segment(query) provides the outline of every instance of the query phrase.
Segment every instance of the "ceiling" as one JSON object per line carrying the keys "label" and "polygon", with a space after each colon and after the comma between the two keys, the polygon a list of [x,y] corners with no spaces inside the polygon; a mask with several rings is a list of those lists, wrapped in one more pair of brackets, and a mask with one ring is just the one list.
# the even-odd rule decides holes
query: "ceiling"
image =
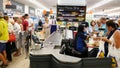
{"label": "ceiling", "polygon": [[[89,9],[94,6],[97,5],[97,7],[95,7],[88,11],[92,11],[93,13],[97,13],[104,12],[110,14],[108,13],[112,13],[115,12],[113,13],[118,12],[120,11],[120,8],[116,10],[108,11],[109,10],[119,7],[120,6],[119,2],[120,4],[120,0],[109,0],[111,2],[108,2],[108,0],[85,0],[87,1],[87,9]],[[37,8],[43,8],[44,9],[45,8],[50,9],[51,7],[54,11],[56,8],[56,6],[58,2],[58,0],[17,0],[15,0],[24,4],[26,4],[32,7]],[[99,5],[98,7],[98,3],[100,3],[102,1],[106,4],[101,4],[103,3],[99,4]],[[37,1],[35,2],[37,2],[37,4],[33,2]],[[32,2],[29,2],[30,1]],[[108,3],[105,3],[106,2]]]}
{"label": "ceiling", "polygon": [[[120,0],[111,0],[111,1],[105,4],[95,8],[90,11],[92,11],[96,13],[99,12],[97,13],[102,12],[108,13],[113,12],[119,12],[120,10],[120,8],[116,10],[112,11],[112,9],[114,9],[120,7],[120,3],[119,5],[120,1]],[[92,0],[92,3],[91,1],[90,3],[91,0],[87,0],[87,5],[88,9],[93,6],[97,3],[99,3],[97,2],[102,0]],[[106,0],[106,1],[107,1],[108,0]],[[95,1],[96,1],[96,2],[95,3]],[[109,10],[111,11],[108,11]]]}

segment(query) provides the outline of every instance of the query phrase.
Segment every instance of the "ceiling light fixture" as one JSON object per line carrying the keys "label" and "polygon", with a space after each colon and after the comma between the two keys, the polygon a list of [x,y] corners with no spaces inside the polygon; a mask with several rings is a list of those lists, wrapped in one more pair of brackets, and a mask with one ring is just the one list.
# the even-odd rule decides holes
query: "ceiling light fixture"
{"label": "ceiling light fixture", "polygon": [[36,0],[32,1],[34,0],[29,0],[29,2],[34,3],[36,6],[41,7],[45,10],[47,10],[48,12],[49,9],[37,1]]}
{"label": "ceiling light fixture", "polygon": [[120,7],[117,7],[117,8],[106,10],[103,12],[109,12],[113,11],[120,10]]}
{"label": "ceiling light fixture", "polygon": [[70,1],[66,0],[58,0],[58,5],[74,5],[72,6],[76,5],[81,6],[86,6],[86,0],[68,0]]}
{"label": "ceiling light fixture", "polygon": [[95,12],[97,13],[92,13],[95,14],[104,14],[104,12]]}
{"label": "ceiling light fixture", "polygon": [[114,0],[103,0],[97,3],[91,7],[86,10],[89,11],[101,6],[110,2]]}
{"label": "ceiling light fixture", "polygon": [[105,13],[106,14],[111,14],[109,13],[117,14],[112,12],[118,10],[120,10],[120,7],[117,7],[117,8],[106,10],[105,10],[102,12],[97,12],[94,14],[100,14],[98,13],[103,14]]}
{"label": "ceiling light fixture", "polygon": [[116,12],[114,13],[110,13],[108,14],[109,16],[114,15],[120,15],[120,12]]}

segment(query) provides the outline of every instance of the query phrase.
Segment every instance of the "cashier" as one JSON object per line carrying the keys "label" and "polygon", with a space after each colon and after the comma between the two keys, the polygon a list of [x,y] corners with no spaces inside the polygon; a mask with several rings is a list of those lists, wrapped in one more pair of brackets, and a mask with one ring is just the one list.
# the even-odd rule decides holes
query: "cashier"
{"label": "cashier", "polygon": [[77,34],[76,35],[74,45],[75,50],[79,51],[82,55],[81,57],[84,58],[82,57],[87,57],[88,55],[88,48],[85,42],[86,38],[87,38],[87,34],[83,31],[85,31],[85,29],[84,25],[79,25]]}

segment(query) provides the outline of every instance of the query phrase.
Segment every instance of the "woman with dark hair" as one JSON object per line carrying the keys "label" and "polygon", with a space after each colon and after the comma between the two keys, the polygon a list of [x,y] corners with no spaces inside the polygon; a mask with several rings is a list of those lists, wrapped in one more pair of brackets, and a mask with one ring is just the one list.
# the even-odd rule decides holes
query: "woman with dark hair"
{"label": "woman with dark hair", "polygon": [[41,20],[39,20],[38,25],[38,26],[42,27],[43,25]]}
{"label": "woman with dark hair", "polygon": [[116,57],[114,58],[117,60],[118,68],[120,67],[120,41],[119,43],[120,39],[120,30],[118,30],[118,27],[114,21],[110,20],[111,21],[107,21],[106,24],[108,31],[110,31],[110,33],[109,33],[107,38],[105,37],[100,37],[99,39],[103,40],[104,41],[105,41],[104,47],[105,49],[105,57],[110,56]]}
{"label": "woman with dark hair", "polygon": [[35,30],[40,31],[42,31],[43,25],[42,21],[40,19],[37,24],[35,25],[37,25],[35,29]]}
{"label": "woman with dark hair", "polygon": [[[118,27],[114,21],[111,20],[106,22],[106,24],[108,31],[110,31],[110,32],[107,37],[100,37],[98,39],[104,40],[103,41],[105,41],[105,43],[104,43],[104,48],[105,48],[105,57],[107,57],[108,53],[111,51],[109,49],[110,46],[109,45],[110,45],[115,48],[120,50],[120,43],[119,42],[120,41],[120,31],[116,29],[118,29]],[[113,55],[116,57],[116,54]],[[118,53],[119,57],[120,57],[120,55]],[[112,50],[113,51],[113,50]],[[117,51],[116,51],[117,52]],[[119,51],[120,52],[120,51]],[[120,59],[120,58],[119,59]]]}
{"label": "woman with dark hair", "polygon": [[86,44],[85,41],[87,37],[86,33],[84,32],[85,28],[84,25],[79,25],[77,34],[76,35],[74,45],[75,50],[80,52],[82,54],[81,57],[84,58],[82,57],[87,57],[88,55],[88,49]]}
{"label": "woman with dark hair", "polygon": [[108,34],[107,38],[105,37],[100,38],[104,41],[105,41],[104,47],[105,49],[105,58],[107,56],[108,52],[108,44],[112,42],[109,40],[114,33],[117,29],[118,28],[116,24],[116,23],[111,20],[109,21],[107,21],[106,24],[107,28],[110,33]]}

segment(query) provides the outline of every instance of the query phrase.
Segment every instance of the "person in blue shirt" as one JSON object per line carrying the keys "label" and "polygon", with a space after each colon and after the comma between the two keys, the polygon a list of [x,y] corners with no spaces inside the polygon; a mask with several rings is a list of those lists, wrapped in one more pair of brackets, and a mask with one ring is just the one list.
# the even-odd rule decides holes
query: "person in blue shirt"
{"label": "person in blue shirt", "polygon": [[90,23],[89,32],[91,33],[95,33],[96,23],[96,21],[92,20]]}
{"label": "person in blue shirt", "polygon": [[107,19],[103,17],[101,18],[100,19],[101,24],[102,22],[101,28],[106,29],[104,30],[104,34],[105,36],[107,32],[107,28],[106,25]]}
{"label": "person in blue shirt", "polygon": [[100,30],[98,29],[102,27],[102,23],[101,22],[97,20],[96,22],[95,29],[96,34],[99,33]]}
{"label": "person in blue shirt", "polygon": [[77,35],[76,33],[74,45],[75,50],[80,52],[82,54],[81,57],[81,58],[86,57],[88,57],[88,49],[86,44],[85,41],[87,37],[87,34],[85,33],[85,29],[84,25],[79,25]]}

